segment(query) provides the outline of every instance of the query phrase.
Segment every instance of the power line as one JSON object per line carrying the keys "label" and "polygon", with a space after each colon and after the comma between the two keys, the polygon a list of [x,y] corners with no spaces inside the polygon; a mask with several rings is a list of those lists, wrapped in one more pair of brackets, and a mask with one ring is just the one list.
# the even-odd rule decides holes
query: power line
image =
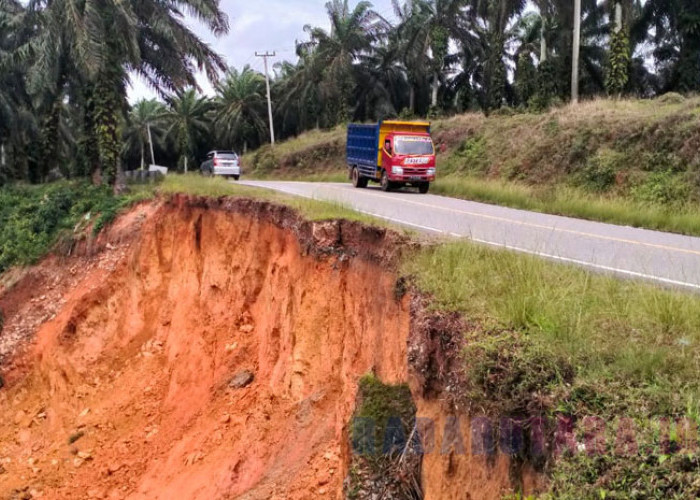
{"label": "power line", "polygon": [[256,50],[255,56],[263,58],[264,62],[267,94],[268,108],[270,130],[271,144],[273,148],[275,144],[275,139],[273,117],[272,108],[270,87],[268,67],[268,58],[276,56],[276,52],[270,53],[266,51],[265,53],[258,53]]}

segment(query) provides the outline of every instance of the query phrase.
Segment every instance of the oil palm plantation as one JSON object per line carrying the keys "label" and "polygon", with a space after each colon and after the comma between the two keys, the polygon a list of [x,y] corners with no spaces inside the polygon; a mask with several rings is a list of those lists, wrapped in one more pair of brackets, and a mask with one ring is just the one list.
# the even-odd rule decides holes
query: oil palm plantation
{"label": "oil palm plantation", "polygon": [[267,128],[267,115],[265,77],[246,65],[241,72],[232,68],[223,80],[216,84],[216,96],[213,102],[213,126],[222,145],[230,149],[242,148],[245,152],[248,146],[257,146],[261,143]]}
{"label": "oil palm plantation", "polygon": [[166,136],[172,141],[179,155],[179,167],[187,172],[195,159],[197,145],[202,139],[210,134],[210,112],[212,108],[210,100],[197,94],[196,89],[190,88],[179,92],[167,99],[168,108],[163,117],[166,124]]}
{"label": "oil palm plantation", "polygon": [[[162,93],[175,91],[195,83],[195,72],[200,68],[213,79],[224,66],[222,59],[216,54],[187,27],[182,13],[186,12],[200,20],[215,34],[227,33],[228,27],[226,16],[220,9],[218,0],[175,0],[166,2],[155,0],[133,0],[96,2],[79,0],[55,0],[45,3],[34,0],[29,5],[41,5],[41,32],[32,45],[36,56],[33,74],[45,89],[64,86],[67,68],[75,69],[81,79],[81,84],[72,97],[85,103],[85,134],[93,136],[93,140],[86,141],[89,155],[99,159],[99,164],[91,166],[95,178],[101,178],[101,172],[108,182],[119,180],[121,144],[121,125],[126,108],[125,89],[130,70],[146,80],[153,88]],[[115,181],[115,188],[119,189],[120,183]]]}
{"label": "oil palm plantation", "polygon": [[356,83],[353,66],[358,57],[371,52],[375,42],[386,36],[390,26],[388,22],[371,9],[371,3],[362,0],[351,10],[348,0],[332,0],[325,4],[331,26],[330,32],[318,27],[305,26],[311,40],[300,48],[308,50],[313,49],[313,56],[316,67],[323,72],[323,79],[320,90],[322,100],[331,112],[332,120],[336,123],[350,120],[352,105],[351,101],[353,89]]}
{"label": "oil palm plantation", "polygon": [[130,109],[124,134],[124,150],[129,155],[138,155],[140,159],[140,169],[144,169],[148,161],[154,161],[150,154],[157,146],[162,147],[165,134],[165,129],[164,125],[166,109],[162,103],[153,99],[144,99],[135,103]]}

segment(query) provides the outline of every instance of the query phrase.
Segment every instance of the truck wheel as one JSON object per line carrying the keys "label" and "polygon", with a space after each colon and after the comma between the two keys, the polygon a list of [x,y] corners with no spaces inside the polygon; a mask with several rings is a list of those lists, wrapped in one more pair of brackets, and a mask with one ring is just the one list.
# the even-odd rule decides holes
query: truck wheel
{"label": "truck wheel", "polygon": [[240,175],[234,175],[232,176],[235,181],[238,181],[240,179]]}
{"label": "truck wheel", "polygon": [[383,169],[380,184],[382,191],[388,192],[392,190],[394,187],[393,183],[389,181],[387,171]]}
{"label": "truck wheel", "polygon": [[351,174],[352,181],[354,188],[366,188],[368,184],[368,179],[361,176],[357,167],[354,167]]}
{"label": "truck wheel", "polygon": [[420,194],[427,194],[429,190],[430,184],[427,182],[425,182],[418,185],[418,189]]}

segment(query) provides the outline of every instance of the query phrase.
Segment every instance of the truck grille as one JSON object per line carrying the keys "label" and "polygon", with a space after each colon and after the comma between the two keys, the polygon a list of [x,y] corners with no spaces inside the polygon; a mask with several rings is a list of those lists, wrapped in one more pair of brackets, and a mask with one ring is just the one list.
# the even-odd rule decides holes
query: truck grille
{"label": "truck grille", "polygon": [[426,175],[427,173],[427,169],[425,168],[410,168],[404,167],[403,170],[404,171],[404,175]]}

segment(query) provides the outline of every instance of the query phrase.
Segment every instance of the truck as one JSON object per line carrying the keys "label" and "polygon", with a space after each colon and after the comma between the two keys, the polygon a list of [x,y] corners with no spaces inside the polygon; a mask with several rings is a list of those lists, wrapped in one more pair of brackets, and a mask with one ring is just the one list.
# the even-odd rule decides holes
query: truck
{"label": "truck", "polygon": [[435,149],[430,133],[430,123],[413,121],[382,121],[376,124],[349,124],[347,134],[346,159],[349,177],[356,188],[365,188],[370,181],[379,183],[383,191],[389,191],[408,185],[415,187],[423,194],[428,193],[430,184],[436,177],[436,158]]}

